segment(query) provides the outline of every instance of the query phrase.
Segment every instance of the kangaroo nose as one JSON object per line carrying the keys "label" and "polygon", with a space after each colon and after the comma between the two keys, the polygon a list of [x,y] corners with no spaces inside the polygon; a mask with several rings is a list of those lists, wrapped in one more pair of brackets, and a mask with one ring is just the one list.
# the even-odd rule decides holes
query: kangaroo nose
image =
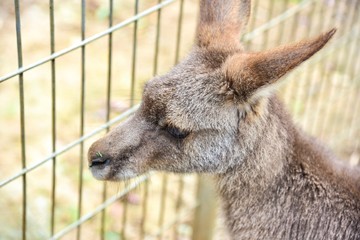
{"label": "kangaroo nose", "polygon": [[97,166],[106,165],[110,162],[110,159],[106,158],[96,158],[94,159],[90,162],[89,167]]}
{"label": "kangaroo nose", "polygon": [[91,152],[93,153],[89,153],[89,167],[102,166],[106,166],[110,161],[110,157],[109,157],[105,155],[100,152],[95,152],[97,153]]}

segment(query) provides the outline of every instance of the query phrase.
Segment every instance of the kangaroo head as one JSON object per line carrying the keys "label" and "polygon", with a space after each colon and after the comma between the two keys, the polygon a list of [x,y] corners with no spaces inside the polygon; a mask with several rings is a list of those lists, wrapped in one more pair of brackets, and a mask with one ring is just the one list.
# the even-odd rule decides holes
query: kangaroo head
{"label": "kangaroo head", "polygon": [[235,165],[239,165],[249,151],[253,150],[255,143],[253,135],[257,135],[258,123],[265,116],[272,113],[269,109],[267,100],[277,82],[281,77],[320,50],[334,34],[334,30],[313,39],[263,52],[250,53],[244,51],[239,41],[242,30],[246,26],[250,13],[250,0],[200,0],[200,20],[198,26],[196,44],[186,59],[176,66],[168,73],[150,80],[145,86],[141,106],[134,115],[91,146],[88,155],[90,168],[95,178],[102,180],[120,180],[136,176],[151,170],[158,170],[176,172],[202,172],[223,173]]}

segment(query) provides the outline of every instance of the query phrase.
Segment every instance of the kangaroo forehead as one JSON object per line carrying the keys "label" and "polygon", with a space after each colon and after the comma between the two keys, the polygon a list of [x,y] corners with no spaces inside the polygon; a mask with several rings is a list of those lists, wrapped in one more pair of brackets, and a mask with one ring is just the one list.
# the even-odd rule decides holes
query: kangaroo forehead
{"label": "kangaroo forehead", "polygon": [[[223,128],[226,120],[230,117],[235,117],[236,113],[226,101],[224,101],[224,97],[219,93],[220,84],[217,74],[213,73],[198,73],[194,75],[186,73],[178,73],[155,78],[147,83],[144,90],[142,110],[147,118],[153,122],[165,121],[167,123],[187,130],[214,129],[218,129]],[[218,116],[223,114],[224,118]]]}
{"label": "kangaroo forehead", "polygon": [[158,76],[147,82],[144,88],[143,99],[146,104],[153,105],[179,105],[184,108],[192,107],[195,104],[204,104],[209,103],[213,104],[222,101],[222,98],[220,94],[220,89],[223,84],[219,71],[210,71],[188,68],[175,68],[168,73],[162,76]]}

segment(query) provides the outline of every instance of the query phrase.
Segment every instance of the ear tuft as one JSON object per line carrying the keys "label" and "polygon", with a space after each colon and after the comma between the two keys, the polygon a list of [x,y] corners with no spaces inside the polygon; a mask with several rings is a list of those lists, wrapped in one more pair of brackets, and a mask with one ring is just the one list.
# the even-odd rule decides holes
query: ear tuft
{"label": "ear tuft", "polygon": [[336,32],[337,30],[338,29],[334,28],[332,29],[328,32],[324,34],[324,38],[326,39],[326,42],[331,39]]}
{"label": "ear tuft", "polygon": [[269,89],[273,89],[275,82],[287,73],[315,54],[318,51],[328,42],[335,33],[337,29],[333,29],[328,32],[310,40],[301,41],[301,42],[258,53],[239,53],[232,56],[227,59],[223,66],[223,70],[229,85],[242,101],[246,101],[255,96],[260,96],[259,91]]}

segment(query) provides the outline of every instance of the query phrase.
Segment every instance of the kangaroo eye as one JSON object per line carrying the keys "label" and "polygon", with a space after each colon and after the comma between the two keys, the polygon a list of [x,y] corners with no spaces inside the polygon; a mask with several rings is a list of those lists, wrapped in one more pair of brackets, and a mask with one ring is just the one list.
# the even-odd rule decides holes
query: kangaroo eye
{"label": "kangaroo eye", "polygon": [[185,131],[183,131],[175,127],[167,127],[167,129],[168,133],[174,137],[175,138],[180,139],[184,139],[189,133]]}

